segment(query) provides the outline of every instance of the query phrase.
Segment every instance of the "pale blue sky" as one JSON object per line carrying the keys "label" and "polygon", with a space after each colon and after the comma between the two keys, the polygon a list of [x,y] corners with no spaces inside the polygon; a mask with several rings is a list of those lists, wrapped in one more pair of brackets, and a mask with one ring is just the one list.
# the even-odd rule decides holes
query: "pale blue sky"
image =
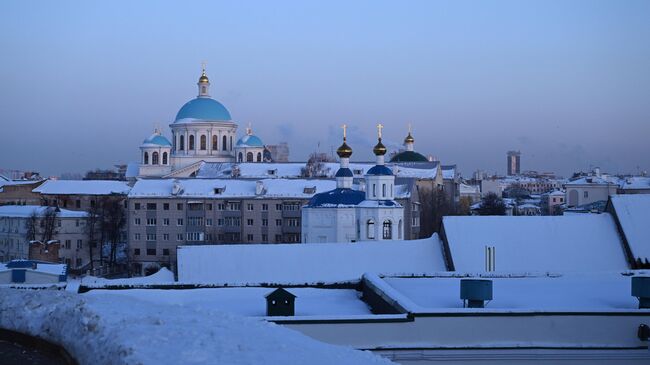
{"label": "pale blue sky", "polygon": [[386,139],[396,145],[405,137],[407,123],[412,122],[418,151],[436,156],[447,164],[455,163],[466,176],[477,168],[505,173],[505,151],[520,148],[523,168],[557,172],[563,175],[594,165],[616,174],[650,168],[650,1],[339,1],[306,2],[302,1],[171,2],[119,1],[96,3],[77,1],[4,1],[0,3],[0,119],[2,130],[0,168],[32,169],[54,175],[138,160],[138,146],[157,124],[166,128],[182,104],[195,96],[201,61],[207,60],[213,96],[222,102],[240,124],[240,133],[249,122],[265,143],[289,142],[292,160],[302,160],[319,145],[324,152],[340,144],[340,123],[350,124],[353,160],[370,160],[376,122],[384,123]]}

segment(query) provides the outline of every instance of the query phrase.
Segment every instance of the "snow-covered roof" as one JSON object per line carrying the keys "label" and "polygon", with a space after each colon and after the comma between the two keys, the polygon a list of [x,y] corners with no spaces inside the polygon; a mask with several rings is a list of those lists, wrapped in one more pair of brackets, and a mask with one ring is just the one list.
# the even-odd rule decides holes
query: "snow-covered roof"
{"label": "snow-covered roof", "polygon": [[389,241],[346,243],[302,244],[260,244],[197,246],[178,246],[178,276],[180,282],[191,283],[206,283],[236,285],[270,283],[291,284],[348,282],[359,280],[363,273],[370,272],[381,274],[410,274],[445,270],[440,241],[436,235],[428,239],[408,241]]}
{"label": "snow-covered roof", "polygon": [[469,185],[464,183],[459,183],[459,188],[460,194],[480,194],[480,187],[478,186]]}
{"label": "snow-covered roof", "polygon": [[614,184],[610,181],[602,177],[592,176],[586,176],[588,177],[583,177],[572,181],[566,182],[565,185],[570,185],[568,186],[575,185],[607,185]]}
{"label": "snow-covered roof", "polygon": [[443,179],[454,179],[456,176],[456,165],[442,165],[442,171]]}
{"label": "snow-covered roof", "polygon": [[256,194],[258,181],[250,180],[218,179],[145,179],[137,181],[129,193],[129,198],[168,197],[238,198],[249,197],[280,198],[291,198],[308,199],[317,193],[324,192],[335,188],[336,182],[331,180],[283,179],[265,179],[258,182],[262,184],[261,194]]}
{"label": "snow-covered roof", "polygon": [[525,203],[517,206],[518,209],[539,209],[540,207],[534,204],[529,203]]}
{"label": "snow-covered roof", "polygon": [[127,182],[111,180],[49,180],[32,191],[34,192],[49,195],[99,195],[122,194],[128,194],[130,188]]}
{"label": "snow-covered roof", "polygon": [[619,187],[624,190],[632,190],[643,189],[650,190],[650,177],[638,176],[633,177],[621,178],[620,181]]}
{"label": "snow-covered roof", "polygon": [[[238,178],[249,179],[276,178],[300,178],[302,171],[306,164],[297,162],[277,163],[210,163],[206,162],[202,164],[197,173],[197,177],[202,178],[229,178],[233,177],[233,168],[238,171]],[[440,164],[427,164],[423,167],[414,167],[388,163],[385,165],[391,168],[396,177],[401,178],[435,179],[437,175],[437,170]],[[375,166],[375,163],[367,162],[369,163],[350,163],[349,167],[354,173],[354,177],[363,177],[369,169]],[[335,162],[322,163],[326,177],[334,178],[336,173],[340,169],[340,164]]]}
{"label": "snow-covered roof", "polygon": [[553,216],[448,216],[443,218],[443,226],[451,256],[456,271],[485,271],[485,246],[495,247],[496,271],[523,272],[625,270],[627,266],[622,247],[613,218],[608,214]]}
{"label": "snow-covered roof", "polygon": [[31,271],[49,274],[54,275],[66,275],[67,271],[67,265],[63,264],[59,264],[40,261],[32,260],[13,260],[6,263],[0,263],[0,272],[5,271],[11,270],[15,268],[25,269]]}
{"label": "snow-covered roof", "polygon": [[[33,212],[36,212],[39,217],[43,215],[47,209],[55,209],[51,207],[42,206],[26,205],[5,205],[0,207],[0,217],[4,217],[27,218],[31,216]],[[65,209],[59,209],[59,213],[56,215],[60,218],[82,218],[86,217],[87,213],[82,211],[73,211]]]}
{"label": "snow-covered roof", "polygon": [[624,235],[635,259],[639,258],[650,261],[650,195],[646,194],[630,194],[626,195],[613,195],[610,197],[613,208]]}

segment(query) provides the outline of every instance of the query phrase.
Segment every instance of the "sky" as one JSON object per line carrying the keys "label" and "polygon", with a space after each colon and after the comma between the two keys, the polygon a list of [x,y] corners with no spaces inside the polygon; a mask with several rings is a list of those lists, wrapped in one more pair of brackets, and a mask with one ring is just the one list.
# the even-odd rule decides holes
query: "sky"
{"label": "sky", "polygon": [[341,123],[349,125],[349,143],[354,151],[352,161],[371,161],[377,122],[384,125],[384,140],[390,149],[399,148],[411,122],[417,151],[458,167],[465,177],[477,169],[504,174],[507,150],[521,150],[523,170],[551,171],[563,176],[595,166],[612,173],[636,173],[650,168],[650,1],[549,1],[169,1],[1,1],[0,11],[0,169],[38,170],[44,175],[86,171],[139,160],[139,146],[157,125],[169,136],[169,125],[180,107],[195,96],[203,60],[212,84],[211,95],[228,108],[242,135],[248,123],[265,143],[289,142],[291,160],[303,161],[314,151],[329,152],[341,143]]}

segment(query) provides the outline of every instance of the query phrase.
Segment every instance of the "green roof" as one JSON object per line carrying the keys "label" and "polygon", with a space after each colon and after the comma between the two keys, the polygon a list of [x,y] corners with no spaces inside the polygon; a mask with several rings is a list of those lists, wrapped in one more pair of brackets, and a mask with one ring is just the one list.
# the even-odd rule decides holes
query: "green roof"
{"label": "green roof", "polygon": [[413,151],[403,151],[393,156],[390,160],[390,162],[428,162],[427,158],[421,154]]}

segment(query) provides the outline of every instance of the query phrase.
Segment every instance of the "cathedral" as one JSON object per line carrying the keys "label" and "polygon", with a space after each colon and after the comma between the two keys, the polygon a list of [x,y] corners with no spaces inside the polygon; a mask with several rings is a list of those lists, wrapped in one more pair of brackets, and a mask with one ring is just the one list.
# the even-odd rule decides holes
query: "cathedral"
{"label": "cathedral", "polygon": [[197,84],[198,88],[198,96],[184,104],[178,112],[173,122],[169,125],[171,130],[171,141],[162,135],[161,131],[156,129],[152,135],[143,141],[140,147],[141,155],[139,170],[139,177],[173,177],[194,169],[202,162],[266,162],[270,160],[268,151],[260,138],[254,135],[250,126],[246,130],[245,135],[236,141],[238,124],[233,121],[229,112],[225,106],[210,96],[210,82],[204,68]]}
{"label": "cathedral", "polygon": [[378,124],[378,142],[372,150],[376,157],[376,164],[368,170],[364,176],[364,181],[356,190],[353,186],[353,173],[349,167],[349,160],[352,154],[352,150],[346,140],[345,125],[342,145],[337,149],[337,153],[340,158],[340,166],[335,176],[336,180],[336,189],[316,194],[302,210],[302,243],[348,242],[384,240],[395,240],[402,239],[404,212],[404,208],[395,199],[395,176],[390,168],[385,165],[384,158],[387,150],[382,141],[381,131],[383,126]]}

